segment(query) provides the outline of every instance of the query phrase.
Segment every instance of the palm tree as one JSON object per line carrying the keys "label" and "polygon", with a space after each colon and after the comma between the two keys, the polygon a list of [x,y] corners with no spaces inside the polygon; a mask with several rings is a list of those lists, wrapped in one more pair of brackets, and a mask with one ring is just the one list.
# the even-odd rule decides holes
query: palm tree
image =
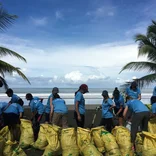
{"label": "palm tree", "polygon": [[[1,88],[4,84],[4,86],[7,90],[8,86],[4,78],[5,78],[5,74],[7,73],[12,74],[13,72],[17,72],[18,74],[19,75],[30,84],[29,80],[28,79],[20,70],[20,68],[12,66],[12,65],[8,63],[1,60],[0,61],[0,86]],[[6,12],[3,8],[1,4],[0,5],[0,30],[3,31],[7,29],[17,17],[16,15],[11,15]],[[2,57],[8,55],[13,56],[25,62],[26,62],[26,59],[17,53],[11,50],[4,47],[0,47],[0,57]]]}
{"label": "palm tree", "polygon": [[147,34],[145,35],[141,34],[137,34],[135,37],[135,41],[138,42],[139,42],[138,47],[138,57],[142,56],[146,56],[147,57],[147,61],[137,62],[131,62],[127,64],[121,69],[120,73],[125,70],[130,70],[132,69],[136,71],[146,70],[148,74],[142,77],[137,79],[136,81],[137,81],[139,86],[142,87],[146,85],[148,85],[154,82],[156,82],[156,21],[152,21],[152,23],[147,29]]}

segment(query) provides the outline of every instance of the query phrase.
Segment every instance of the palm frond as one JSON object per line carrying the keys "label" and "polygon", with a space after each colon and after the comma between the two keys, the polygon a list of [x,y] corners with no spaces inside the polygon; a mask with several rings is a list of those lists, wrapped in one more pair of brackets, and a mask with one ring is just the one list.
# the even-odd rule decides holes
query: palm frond
{"label": "palm frond", "polygon": [[0,57],[8,55],[13,56],[25,62],[26,62],[26,59],[17,53],[11,50],[4,47],[0,47]]}
{"label": "palm frond", "polygon": [[0,61],[0,73],[4,78],[4,74],[7,73],[12,74],[13,72],[17,72],[18,74],[19,75],[30,84],[30,82],[26,76],[20,71],[20,68],[16,67],[13,66],[1,60]]}
{"label": "palm frond", "polygon": [[2,77],[0,75],[0,80],[4,86],[4,87],[7,91],[8,87],[6,80]]}
{"label": "palm frond", "polygon": [[118,73],[120,73],[125,70],[133,70],[131,69],[136,70],[140,70],[138,71],[143,70],[148,70],[148,72],[156,72],[156,64],[151,62],[131,62],[127,64],[121,69],[122,70]]}
{"label": "palm frond", "polygon": [[0,8],[0,28],[1,30],[5,30],[5,29],[9,27],[7,26],[10,26],[17,17],[16,15],[12,15],[8,14],[6,10],[5,11],[1,5]]}
{"label": "palm frond", "polygon": [[148,86],[152,83],[156,82],[156,73],[152,73],[154,74],[150,74],[142,77],[136,80],[138,84],[139,87],[141,88],[146,85],[147,86]]}

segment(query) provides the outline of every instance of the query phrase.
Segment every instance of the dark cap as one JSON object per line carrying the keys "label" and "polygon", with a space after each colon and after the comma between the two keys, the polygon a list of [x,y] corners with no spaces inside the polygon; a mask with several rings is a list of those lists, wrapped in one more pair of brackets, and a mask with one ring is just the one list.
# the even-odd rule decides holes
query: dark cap
{"label": "dark cap", "polygon": [[88,90],[88,86],[85,84],[80,84],[82,85],[78,88],[86,92],[90,92]]}
{"label": "dark cap", "polygon": [[131,86],[137,87],[137,84],[134,80],[131,84]]}
{"label": "dark cap", "polygon": [[8,90],[7,88],[6,94],[11,93],[13,93],[13,91],[10,87]]}
{"label": "dark cap", "polygon": [[56,87],[55,86],[52,90],[52,93],[55,94],[59,93],[59,89]]}
{"label": "dark cap", "polygon": [[102,93],[102,96],[108,96],[108,91],[104,90]]}

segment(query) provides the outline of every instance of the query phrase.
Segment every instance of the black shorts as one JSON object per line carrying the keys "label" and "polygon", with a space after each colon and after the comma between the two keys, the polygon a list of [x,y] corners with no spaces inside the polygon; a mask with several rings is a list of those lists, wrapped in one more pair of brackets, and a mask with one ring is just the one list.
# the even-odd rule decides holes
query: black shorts
{"label": "black shorts", "polygon": [[[123,118],[123,115],[124,107],[120,113],[119,113],[118,117],[119,117]],[[115,114],[119,111],[120,108],[116,108],[115,106],[114,110]]]}
{"label": "black shorts", "polygon": [[12,113],[3,113],[3,116],[4,126],[10,126],[18,124],[20,124],[20,122],[19,115]]}
{"label": "black shorts", "polygon": [[49,122],[50,120],[50,113],[45,113],[45,122]]}

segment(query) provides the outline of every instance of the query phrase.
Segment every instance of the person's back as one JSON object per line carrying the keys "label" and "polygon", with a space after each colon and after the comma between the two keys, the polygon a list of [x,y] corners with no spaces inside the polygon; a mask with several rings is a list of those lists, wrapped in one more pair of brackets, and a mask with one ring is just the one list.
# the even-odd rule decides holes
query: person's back
{"label": "person's back", "polygon": [[14,94],[13,90],[10,88],[8,89],[7,89],[6,93],[8,97],[11,97],[10,103],[17,103],[20,98],[18,95]]}
{"label": "person's back", "polygon": [[135,113],[144,112],[149,112],[148,108],[139,100],[135,99],[132,99],[128,101],[127,104],[127,105],[131,111]]}
{"label": "person's back", "polygon": [[64,100],[60,98],[57,98],[53,100],[54,112],[60,113],[64,113],[64,114],[68,113],[68,110]]}

